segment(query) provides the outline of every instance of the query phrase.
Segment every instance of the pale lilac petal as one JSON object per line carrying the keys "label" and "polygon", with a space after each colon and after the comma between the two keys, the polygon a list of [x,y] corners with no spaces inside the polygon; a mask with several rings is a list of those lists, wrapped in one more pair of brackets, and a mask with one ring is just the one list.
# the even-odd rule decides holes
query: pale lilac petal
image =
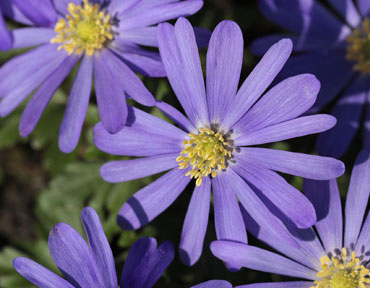
{"label": "pale lilac petal", "polygon": [[75,288],[71,284],[59,276],[37,263],[32,260],[22,257],[18,257],[13,260],[13,265],[16,271],[29,281],[38,287],[43,288]]}
{"label": "pale lilac petal", "polygon": [[114,73],[111,68],[112,59],[109,57],[110,53],[109,51],[103,51],[95,56],[94,57],[94,67],[95,85],[97,104],[100,117],[105,129],[110,133],[114,134],[122,130],[126,122],[128,111],[126,100],[123,89],[117,80],[122,79],[122,75]]}
{"label": "pale lilac petal", "polygon": [[347,247],[356,243],[361,227],[364,217],[369,197],[370,191],[370,150],[366,149],[361,151],[357,157],[355,165],[352,172],[350,183],[347,196],[345,210],[345,223],[344,246]]}
{"label": "pale lilac petal", "polygon": [[122,13],[120,16],[120,25],[126,29],[148,26],[160,23],[171,19],[175,19],[181,16],[189,16],[199,11],[203,5],[203,0],[192,0],[190,1],[177,1],[173,3],[166,3],[162,5],[157,5],[153,7],[149,7],[144,13]]}
{"label": "pale lilac petal", "polygon": [[178,20],[176,28],[167,23],[158,25],[158,34],[159,48],[163,63],[165,67],[169,81],[178,99],[194,126],[198,127],[200,125],[208,124],[208,115],[204,83],[198,51],[195,41],[194,33],[189,23],[184,19]]}
{"label": "pale lilac petal", "polygon": [[58,142],[60,150],[65,153],[69,153],[73,151],[77,145],[79,140],[84,120],[89,102],[92,84],[93,64],[93,57],[85,56],[82,61],[71,91],[68,101],[64,117],[60,128]]}
{"label": "pale lilac petal", "polygon": [[7,28],[1,9],[1,6],[0,9],[0,50],[4,51],[8,50],[12,48],[12,40],[13,42],[12,36],[11,34]]}
{"label": "pale lilac petal", "polygon": [[211,281],[204,282],[200,284],[190,287],[192,288],[232,288],[232,286],[229,282],[222,280],[209,280]]}
{"label": "pale lilac petal", "polygon": [[317,150],[320,155],[322,155],[339,158],[348,150],[361,124],[363,114],[366,104],[367,92],[368,94],[369,80],[365,77],[358,77],[345,91],[336,104],[331,114],[332,115],[337,118],[337,123],[335,127],[326,132],[319,135],[317,143]]}
{"label": "pale lilac petal", "polygon": [[180,251],[179,252],[182,262],[186,265],[193,266],[198,260],[202,253],[204,240],[207,228],[211,198],[211,180],[207,177],[203,179],[201,187],[196,186],[192,195],[185,218],[182,230],[180,246],[179,247]]}
{"label": "pale lilac petal", "polygon": [[[238,165],[234,165],[233,169],[249,183],[259,190],[264,202],[274,214],[289,224],[294,224],[299,228],[308,228],[315,224],[316,220],[316,214],[313,206],[311,203],[302,193],[292,186],[283,178],[275,172],[251,163],[242,163],[239,161]],[[296,208],[300,206],[300,210]]]}
{"label": "pale lilac petal", "polygon": [[85,231],[92,251],[99,270],[104,280],[105,285],[104,286],[108,288],[115,288],[118,286],[114,258],[108,241],[106,237],[98,215],[93,208],[87,207],[82,210],[81,215],[82,220]]}
{"label": "pale lilac petal", "polygon": [[26,17],[23,13],[17,6],[13,1],[0,1],[0,8],[5,16],[15,21],[16,22],[24,24],[33,26],[34,25],[31,20]]}
{"label": "pale lilac petal", "polygon": [[56,9],[60,14],[65,15],[69,14],[68,8],[68,4],[71,3],[76,4],[74,5],[78,5],[83,2],[81,1],[83,0],[53,0],[54,5]]}
{"label": "pale lilac petal", "polygon": [[34,0],[30,1],[18,0],[12,0],[13,2],[23,14],[37,26],[44,27],[50,27],[56,23],[57,19],[57,13],[55,10],[53,5],[50,0]]}
{"label": "pale lilac petal", "polygon": [[69,56],[64,51],[57,51],[57,46],[47,44],[22,55],[15,57],[3,65],[0,70],[0,98],[2,98],[0,105],[0,116],[4,117],[11,113],[30,93],[45,81],[47,77],[60,66],[63,61]]}
{"label": "pale lilac petal", "polygon": [[309,109],[315,103],[317,95],[320,89],[320,83],[314,75],[308,74],[304,74],[293,77],[291,77],[281,82],[269,90],[233,127],[236,136],[234,136],[236,140],[239,135],[242,136],[251,132],[279,123],[296,118]]}
{"label": "pale lilac petal", "polygon": [[83,237],[72,227],[64,223],[60,223],[55,225],[50,232],[48,241],[50,253],[54,261],[63,274],[66,279],[76,287],[83,287],[100,288],[105,287],[103,280],[92,252]]}
{"label": "pale lilac petal", "polygon": [[246,163],[256,163],[260,166],[268,169],[310,179],[323,180],[333,179],[339,177],[344,173],[345,169],[343,162],[332,158],[306,154],[302,153],[297,153],[264,148],[249,147],[240,148],[240,153],[235,153],[235,159],[238,164],[239,162]]}
{"label": "pale lilac petal", "polygon": [[245,285],[237,286],[234,288],[311,288],[314,284],[312,281],[308,282],[304,281],[301,281],[297,282],[282,282],[264,283],[260,283]]}
{"label": "pale lilac petal", "polygon": [[124,204],[119,213],[117,221],[122,228],[127,230],[138,229],[151,221],[169,207],[177,198],[186,187],[190,181],[190,177],[185,175],[185,171],[175,168],[158,179],[137,192]]}
{"label": "pale lilac petal", "polygon": [[64,80],[69,74],[70,72],[77,63],[80,57],[76,56],[69,56],[45,81],[33,96],[29,102],[24,110],[20,121],[19,128],[20,135],[23,137],[27,137],[34,129],[38,122],[44,110],[55,93]]}
{"label": "pale lilac petal", "polygon": [[98,123],[95,127],[93,133],[95,145],[101,150],[114,155],[133,156],[151,156],[170,153],[180,153],[183,149],[183,142],[187,136],[187,134],[181,130],[161,119],[135,108],[129,107],[129,115],[127,124],[118,134],[111,134],[106,131],[101,123]]}
{"label": "pale lilac petal", "polygon": [[315,225],[320,237],[327,252],[333,253],[335,249],[342,248],[343,228],[341,200],[336,180],[326,181],[314,181],[305,179],[303,189],[305,194],[315,207],[317,218],[317,222]]}
{"label": "pale lilac petal", "polygon": [[48,28],[22,28],[20,29],[15,29],[11,31],[12,36],[13,40],[13,44],[12,48],[14,49],[27,48],[34,46],[36,46],[42,44],[46,44],[50,42],[50,40],[56,36],[56,32],[52,29]]}
{"label": "pale lilac petal", "polygon": [[179,127],[188,132],[192,132],[196,133],[198,131],[197,130],[193,125],[182,113],[172,106],[162,101],[156,101],[156,107],[160,110],[168,117],[178,125]]}
{"label": "pale lilac petal", "polygon": [[212,34],[207,54],[207,99],[210,121],[212,123],[222,123],[225,116],[225,112],[235,96],[238,88],[240,74],[242,66],[244,45],[242,32],[237,24],[232,21],[223,21],[217,26]]}
{"label": "pale lilac petal", "polygon": [[174,154],[167,154],[137,159],[131,160],[126,160],[112,161],[105,164],[100,168],[100,174],[102,178],[106,181],[111,183],[115,183],[124,182],[153,175],[179,166],[175,159],[179,156],[179,152]]}
{"label": "pale lilac petal", "polygon": [[360,23],[361,19],[361,17],[357,9],[354,4],[353,0],[329,0],[329,2],[346,21],[349,24],[353,27],[355,27]]}
{"label": "pale lilac petal", "polygon": [[270,85],[282,68],[290,55],[292,50],[292,42],[288,39],[283,39],[274,45],[269,49],[244,82],[238,92],[228,110],[224,122],[222,125],[229,128],[237,122],[252,106]]}
{"label": "pale lilac petal", "polygon": [[109,4],[107,8],[107,9],[111,15],[114,15],[126,10],[132,7],[136,4],[144,1],[139,0],[124,0],[126,1],[118,0],[110,0]]}
{"label": "pale lilac petal", "polygon": [[275,142],[308,135],[322,132],[327,130],[333,127],[336,123],[336,118],[330,115],[321,114],[321,115],[306,116],[298,118],[274,125],[249,133],[238,138],[234,143],[237,146],[257,145]]}
{"label": "pale lilac petal", "polygon": [[366,0],[357,0],[357,6],[358,6],[361,13],[364,17],[368,15],[370,11],[370,2]]}
{"label": "pale lilac petal", "polygon": [[151,26],[147,27],[141,27],[130,29],[125,29],[125,27],[122,27],[122,31],[119,36],[122,40],[132,42],[136,44],[147,46],[156,47],[158,47],[157,32],[157,26]]}
{"label": "pale lilac petal", "polygon": [[255,270],[260,271],[282,275],[312,280],[317,279],[316,272],[306,267],[280,255],[258,248],[241,243],[229,241],[215,241],[211,243],[211,252],[217,257],[226,262],[234,263],[236,265]]}

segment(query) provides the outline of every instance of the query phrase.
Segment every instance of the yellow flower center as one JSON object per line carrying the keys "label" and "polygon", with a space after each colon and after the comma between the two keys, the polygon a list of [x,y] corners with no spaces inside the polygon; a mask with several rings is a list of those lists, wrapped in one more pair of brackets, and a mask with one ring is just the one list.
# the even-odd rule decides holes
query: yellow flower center
{"label": "yellow flower center", "polygon": [[353,31],[351,35],[347,39],[348,44],[347,51],[347,59],[355,62],[354,70],[358,71],[364,74],[370,74],[370,21],[367,17],[362,23],[361,27]]}
{"label": "yellow flower center", "polygon": [[99,10],[99,4],[91,5],[87,0],[83,0],[83,5],[76,5],[70,2],[68,6],[69,15],[66,16],[67,20],[63,19],[60,19],[55,26],[55,32],[59,34],[51,40],[51,43],[60,43],[59,50],[64,49],[71,55],[73,53],[80,54],[85,53],[90,56],[93,55],[95,51],[101,49],[107,41],[113,39],[113,34],[111,28],[110,15],[106,15],[104,12]]}
{"label": "yellow flower center", "polygon": [[196,180],[196,185],[200,186],[202,182],[202,178],[212,174],[212,177],[216,177],[218,171],[225,169],[227,160],[231,158],[232,147],[230,145],[221,134],[209,128],[199,128],[199,134],[188,133],[190,139],[183,141],[185,148],[181,151],[180,155],[176,160],[179,164],[179,169],[185,169],[190,166],[193,168],[184,175],[197,179]]}
{"label": "yellow flower center", "polygon": [[360,259],[356,257],[355,252],[352,252],[351,257],[347,256],[347,249],[343,247],[341,255],[333,257],[331,259],[327,256],[320,258],[322,270],[316,275],[322,279],[314,282],[316,285],[311,288],[364,288],[369,287],[365,284],[370,284],[370,271],[364,267],[366,266],[360,264]]}

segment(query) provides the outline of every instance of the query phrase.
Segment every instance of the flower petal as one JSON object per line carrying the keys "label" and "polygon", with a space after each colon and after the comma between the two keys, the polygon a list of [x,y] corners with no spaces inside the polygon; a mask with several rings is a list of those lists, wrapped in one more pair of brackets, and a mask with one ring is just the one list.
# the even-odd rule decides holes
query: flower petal
{"label": "flower petal", "polygon": [[324,181],[314,181],[305,179],[303,189],[305,194],[315,207],[317,218],[316,228],[322,241],[327,253],[332,252],[339,247],[343,247],[342,243],[343,233],[343,225],[341,201],[339,192],[336,180]]}
{"label": "flower petal", "polygon": [[243,243],[228,241],[215,241],[211,243],[211,250],[214,255],[224,261],[230,262],[243,267],[259,271],[294,277],[307,279],[310,280],[317,280],[316,272],[287,258],[271,252],[255,247],[247,245]]}
{"label": "flower petal", "polygon": [[29,281],[38,287],[43,288],[75,288],[71,284],[59,276],[35,262],[27,258],[22,257],[18,257],[13,260],[13,265],[16,271]]}
{"label": "flower petal", "polygon": [[[328,131],[319,135],[317,143],[317,149],[320,155],[322,155],[339,158],[347,151],[351,144],[360,127],[364,110],[365,107],[369,84],[366,77],[358,77],[347,89],[336,104],[331,114],[338,119],[336,126]],[[338,139],[342,139],[339,142]]]}
{"label": "flower petal", "polygon": [[304,74],[289,78],[281,82],[269,90],[233,127],[236,139],[240,136],[242,136],[251,132],[279,123],[296,118],[306,111],[315,103],[316,97],[320,89],[320,83],[314,75],[308,74]]}
{"label": "flower petal", "polygon": [[191,266],[195,264],[201,256],[203,248],[203,244],[207,228],[208,222],[211,198],[211,180],[207,177],[205,177],[202,182],[201,186],[196,186],[193,192],[191,199],[185,218],[182,230],[180,246],[179,247],[180,251],[179,252],[182,262],[186,265]]}
{"label": "flower petal", "polygon": [[266,53],[246,79],[239,90],[227,112],[223,126],[228,128],[235,124],[252,106],[270,85],[282,68],[290,55],[292,50],[292,42],[288,39],[283,39],[271,47]]}
{"label": "flower petal", "polygon": [[161,154],[176,153],[180,153],[182,149],[182,141],[188,136],[183,131],[161,119],[133,107],[129,106],[129,117],[125,127],[118,133],[112,135],[105,130],[101,122],[95,126],[93,134],[95,144],[100,150],[114,155],[133,156],[151,156]]}
{"label": "flower petal", "polygon": [[79,59],[77,56],[70,56],[49,76],[33,96],[29,102],[24,110],[20,121],[19,128],[20,135],[23,137],[27,137],[34,129],[38,122],[44,110],[54,94],[73,68],[77,63]]}
{"label": "flower petal", "polygon": [[108,241],[106,237],[98,215],[95,210],[89,207],[87,207],[82,210],[81,215],[82,220],[85,231],[89,241],[90,246],[99,270],[103,278],[105,283],[104,287],[109,288],[114,288],[118,286],[114,258]]}
{"label": "flower petal", "polygon": [[0,8],[0,40],[1,38],[0,45],[0,50],[4,51],[8,50],[12,48],[12,38],[11,34],[7,28],[2,12],[1,7]]}
{"label": "flower petal", "polygon": [[232,288],[232,286],[229,282],[222,280],[209,280],[211,281],[204,282],[200,284],[190,287],[192,288]]}
{"label": "flower petal", "polygon": [[131,160],[112,161],[105,164],[101,167],[100,172],[101,177],[106,181],[111,183],[115,183],[124,182],[153,175],[179,166],[175,159],[179,156],[178,152],[173,154],[166,154]]}
{"label": "flower petal", "polygon": [[11,31],[12,36],[13,40],[13,44],[12,48],[14,49],[27,48],[34,46],[40,45],[41,44],[45,44],[49,43],[51,39],[55,37],[56,33],[53,29],[47,28],[21,28],[19,29],[15,29]]}
{"label": "flower petal", "polygon": [[235,154],[235,159],[237,163],[241,162],[252,163],[258,163],[258,165],[267,169],[273,170],[284,173],[307,178],[309,179],[324,180],[333,179],[339,177],[344,173],[345,169],[343,162],[332,158],[291,152],[272,149],[249,147],[239,148],[240,152]]}
{"label": "flower petal", "polygon": [[95,85],[97,104],[99,113],[103,126],[109,133],[114,134],[122,130],[126,122],[128,111],[126,100],[123,89],[120,84],[121,75],[113,73],[112,68],[112,59],[109,51],[103,50],[102,52],[94,56],[94,67]]}
{"label": "flower petal", "polygon": [[76,5],[76,6],[82,3],[82,0],[53,0],[54,5],[57,11],[64,16],[65,15],[69,14],[68,7],[69,3],[72,3]]}
{"label": "flower petal", "polygon": [[117,221],[121,228],[127,230],[138,229],[151,221],[170,206],[177,198],[186,187],[190,181],[190,177],[186,176],[184,171],[177,168],[175,168],[140,190],[133,195],[123,206],[119,212]]}
{"label": "flower petal", "polygon": [[238,88],[243,59],[243,53],[244,45],[242,32],[237,24],[232,21],[223,21],[215,28],[210,41],[207,56],[207,99],[210,119],[211,123],[221,123],[230,103],[235,96]]}
{"label": "flower petal", "polygon": [[345,210],[345,222],[344,247],[350,247],[356,243],[361,227],[364,217],[365,212],[369,197],[370,191],[370,149],[366,149],[361,151],[357,157],[355,165],[352,172],[350,183],[347,196]]}
{"label": "flower petal", "polygon": [[44,27],[49,27],[53,25],[57,20],[57,14],[55,10],[53,5],[50,0],[35,0],[31,1],[17,0],[12,0],[13,2],[23,14],[37,26]]}
{"label": "flower petal", "polygon": [[322,114],[318,114],[320,115],[305,116],[267,127],[244,135],[235,140],[234,145],[238,146],[257,145],[275,142],[322,132],[327,130],[333,127],[336,123],[336,118],[330,115]]}
{"label": "flower petal", "polygon": [[234,287],[236,288],[308,288],[313,287],[311,286],[315,284],[312,281],[308,282],[304,281],[301,281],[297,282],[282,282],[264,283],[260,283],[245,285],[239,286]]}
{"label": "flower petal", "polygon": [[[316,214],[313,206],[309,200],[299,191],[292,186],[283,178],[275,172],[261,167],[257,164],[247,163],[239,161],[237,165],[233,166],[234,170],[250,184],[259,192],[259,196],[272,212],[278,217],[285,222],[292,225],[294,223],[299,228],[308,228],[315,224],[316,220]],[[300,207],[300,209],[296,209],[296,207]]]}
{"label": "flower petal", "polygon": [[342,1],[334,0],[329,0],[329,3],[337,10],[346,21],[349,24],[353,27],[355,27],[360,23],[361,19],[361,17],[359,13],[354,4],[353,0],[340,0]]}
{"label": "flower petal", "polygon": [[89,102],[92,84],[93,70],[93,58],[86,56],[83,58],[69,97],[63,120],[60,128],[58,141],[60,150],[65,153],[69,153],[73,151],[77,145],[79,140],[83,124],[87,110]]}
{"label": "flower petal", "polygon": [[209,123],[204,82],[198,50],[195,41],[194,32],[190,24],[187,20],[180,18],[177,23],[175,28],[167,23],[158,25],[158,32],[159,50],[171,85],[177,97],[189,118],[196,127],[202,126]]}
{"label": "flower petal", "polygon": [[369,1],[365,0],[357,0],[357,5],[363,17],[367,16],[370,12],[370,5]]}
{"label": "flower petal", "polygon": [[64,223],[59,223],[51,229],[49,236],[49,241],[48,241],[50,253],[54,261],[61,271],[67,280],[75,286],[80,287],[94,287],[99,288],[106,287],[104,283],[93,254],[82,236],[72,227]]}

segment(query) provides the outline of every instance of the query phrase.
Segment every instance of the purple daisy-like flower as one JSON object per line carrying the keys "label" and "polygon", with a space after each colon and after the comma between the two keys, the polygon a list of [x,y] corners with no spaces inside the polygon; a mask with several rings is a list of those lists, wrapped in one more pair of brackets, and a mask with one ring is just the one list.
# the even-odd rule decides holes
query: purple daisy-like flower
{"label": "purple daisy-like flower", "polygon": [[271,47],[237,92],[243,57],[243,39],[241,31],[237,24],[231,21],[221,22],[212,34],[207,55],[207,87],[205,87],[200,60],[191,23],[180,17],[175,26],[165,23],[159,25],[158,36],[160,53],[171,85],[188,118],[171,106],[163,102],[157,102],[157,107],[178,124],[179,128],[163,120],[135,108],[130,108],[127,126],[115,135],[107,133],[100,122],[94,129],[94,142],[98,148],[110,154],[143,157],[138,159],[108,162],[101,169],[101,175],[107,182],[123,182],[171,170],[139,191],[123,205],[118,216],[118,223],[124,229],[137,229],[151,221],[170,206],[190,182],[192,178],[196,179],[196,184],[184,222],[180,246],[180,254],[184,263],[192,266],[201,256],[209,215],[212,188],[213,193],[216,233],[218,239],[231,239],[247,244],[247,237],[238,201],[249,211],[256,222],[272,231],[283,241],[295,245],[285,227],[275,215],[302,228],[311,227],[316,221],[314,208],[308,199],[275,171],[321,180],[336,178],[344,172],[344,164],[336,159],[248,146],[263,144],[325,131],[335,125],[335,118],[329,115],[298,117],[313,105],[321,83],[312,75],[304,74],[289,78],[272,88],[261,97],[285,63],[291,52],[292,44],[290,40],[283,40]]}
{"label": "purple daisy-like flower", "polygon": [[[88,106],[93,76],[95,80],[95,86],[98,109],[102,123],[108,132],[113,133],[119,132],[126,123],[127,113],[126,95],[143,105],[152,106],[156,103],[154,98],[134,72],[138,72],[146,76],[163,77],[165,73],[159,54],[145,49],[141,45],[157,47],[156,32],[158,23],[181,16],[192,15],[202,7],[203,0],[172,1],[164,0],[129,0],[125,1],[115,0],[108,1],[76,0],[40,0],[34,1],[11,0],[0,2],[0,9],[6,16],[33,27],[12,30],[13,48],[38,47],[7,62],[0,70],[0,116],[7,116],[32,92],[37,89],[23,112],[19,127],[20,133],[24,138],[32,132],[52,96],[73,68],[80,62],[80,66],[69,97],[65,114],[59,133],[59,147],[64,152],[72,152],[77,145]],[[199,29],[199,35],[206,36],[205,32]]]}
{"label": "purple daisy-like flower", "polygon": [[214,255],[224,261],[252,269],[309,280],[310,281],[275,283],[264,283],[241,286],[247,288],[310,288],[325,288],[342,287],[351,288],[368,287],[370,283],[370,271],[368,270],[370,258],[370,213],[364,220],[365,212],[370,192],[370,150],[362,150],[358,156],[351,177],[345,208],[345,219],[342,221],[342,214],[341,201],[336,180],[325,181],[305,180],[304,187],[305,194],[312,202],[316,208],[318,221],[315,226],[316,230],[311,228],[303,230],[290,227],[291,236],[299,243],[300,249],[289,246],[279,240],[267,229],[256,225],[247,211],[244,211],[244,218],[247,230],[285,256],[279,255],[263,249],[229,241],[216,241],[211,244],[211,249]]}
{"label": "purple daisy-like flower", "polygon": [[369,50],[370,40],[370,2],[366,0],[356,0],[357,8],[353,0],[332,0],[328,1],[336,14],[329,10],[316,0],[295,0],[291,1],[277,0],[259,0],[259,6],[261,11],[266,18],[292,33],[292,35],[272,35],[260,38],[252,44],[252,52],[262,55],[272,43],[286,37],[292,38],[294,45],[293,50],[299,54],[292,56],[283,70],[280,78],[282,78],[304,72],[313,73],[321,81],[322,87],[317,100],[311,112],[316,112],[334,100],[341,93],[332,111],[332,115],[336,117],[338,121],[336,127],[327,132],[321,134],[318,139],[317,148],[320,154],[337,158],[347,151],[358,130],[363,123],[365,129],[364,146],[368,146],[370,142],[369,126],[370,112],[368,108],[368,95],[370,91],[370,55]]}

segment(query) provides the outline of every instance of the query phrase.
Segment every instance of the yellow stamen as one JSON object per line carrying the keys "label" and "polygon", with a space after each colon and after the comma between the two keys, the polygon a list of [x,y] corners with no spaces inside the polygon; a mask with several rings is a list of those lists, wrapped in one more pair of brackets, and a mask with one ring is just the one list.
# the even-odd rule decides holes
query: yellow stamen
{"label": "yellow stamen", "polygon": [[197,179],[196,180],[196,185],[199,186],[202,184],[202,178],[211,175],[212,177],[216,177],[219,171],[226,169],[227,160],[231,158],[232,154],[231,155],[232,148],[229,143],[225,140],[225,137],[209,128],[199,128],[199,133],[197,134],[189,133],[190,139],[183,141],[185,148],[181,151],[180,155],[176,160],[179,164],[179,169],[185,169],[190,166],[193,168],[184,175]]}
{"label": "yellow stamen", "polygon": [[355,62],[354,70],[358,71],[364,74],[370,74],[370,21],[367,17],[362,23],[361,27],[353,31],[351,35],[347,39],[348,44],[347,51],[347,56],[346,54],[347,59]]}
{"label": "yellow stamen", "polygon": [[114,39],[111,27],[110,16],[99,10],[99,4],[91,5],[87,0],[83,0],[83,7],[81,4],[77,6],[71,2],[68,6],[69,15],[66,16],[67,20],[63,19],[60,19],[55,26],[55,31],[58,35],[50,41],[53,43],[60,43],[59,50],[64,49],[71,55],[73,53],[80,54],[85,53],[90,56],[93,55],[96,50],[102,49],[106,41]]}
{"label": "yellow stamen", "polygon": [[352,252],[351,255],[347,255],[347,249],[343,247],[341,255],[333,257],[331,259],[327,256],[320,258],[322,270],[316,275],[321,279],[313,282],[316,284],[312,288],[364,288],[368,287],[367,284],[370,284],[370,272],[365,266],[360,264],[360,259],[356,257],[355,252]]}

